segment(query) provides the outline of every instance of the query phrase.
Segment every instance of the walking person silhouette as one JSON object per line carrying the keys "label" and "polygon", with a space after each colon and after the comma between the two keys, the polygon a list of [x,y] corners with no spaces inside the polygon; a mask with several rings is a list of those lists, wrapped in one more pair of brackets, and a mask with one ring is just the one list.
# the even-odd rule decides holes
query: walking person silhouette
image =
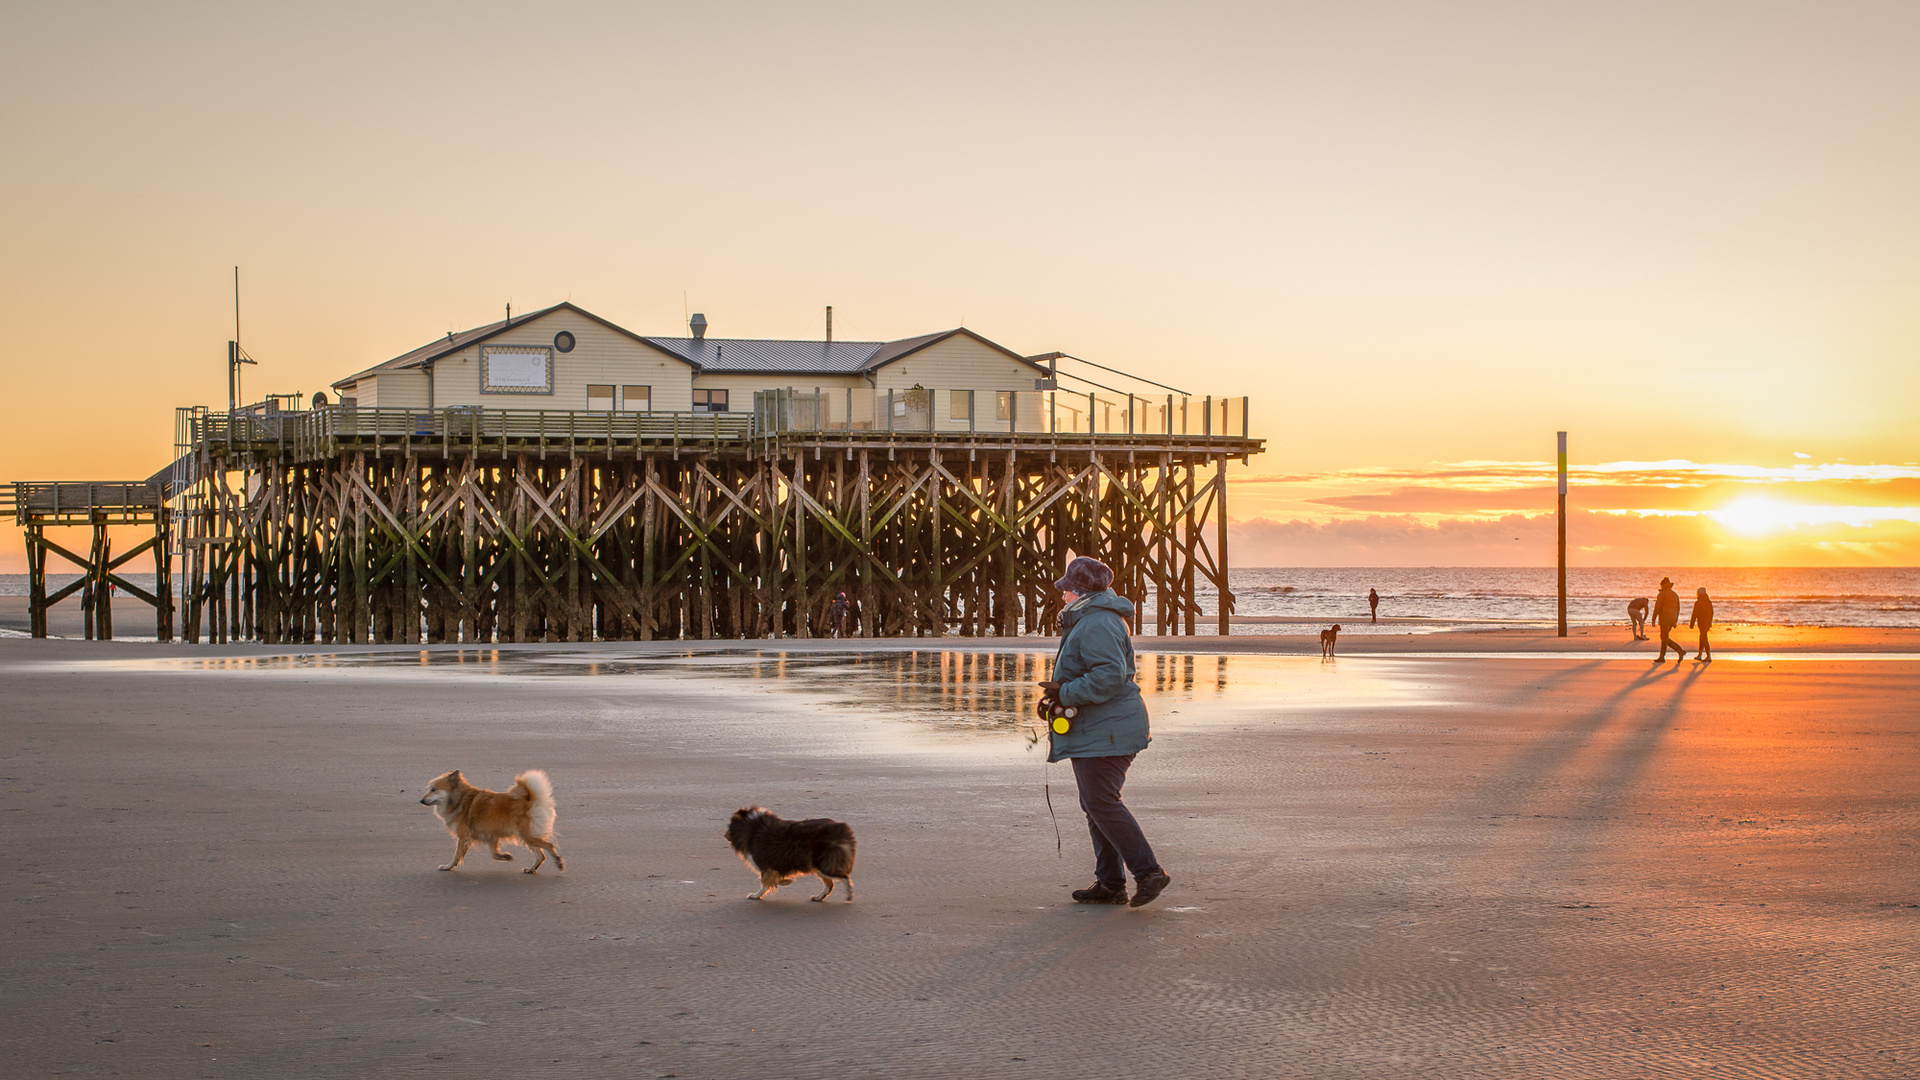
{"label": "walking person silhouette", "polygon": [[1713,659],[1708,634],[1714,622],[1714,606],[1706,590],[1703,586],[1698,591],[1688,624],[1690,628],[1697,626],[1699,632],[1697,655],[1697,661],[1709,662]]}
{"label": "walking person silhouette", "polygon": [[1377,590],[1370,588],[1368,596],[1368,600],[1370,607],[1372,622],[1377,623],[1377,611],[1380,600]]}
{"label": "walking person silhouette", "polygon": [[1676,654],[1676,663],[1685,659],[1685,650],[1672,640],[1671,633],[1678,621],[1679,611],[1679,599],[1670,579],[1663,577],[1654,605],[1654,621],[1658,627],[1660,639],[1660,651],[1655,663],[1663,663],[1666,651],[1670,646]]}

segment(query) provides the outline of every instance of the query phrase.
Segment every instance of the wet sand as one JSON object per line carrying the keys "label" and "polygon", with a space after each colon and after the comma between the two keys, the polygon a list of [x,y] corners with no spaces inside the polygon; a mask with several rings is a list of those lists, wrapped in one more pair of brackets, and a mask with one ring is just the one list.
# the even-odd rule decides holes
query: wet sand
{"label": "wet sand", "polygon": [[[1064,893],[1090,881],[1090,856],[1065,769],[1050,770],[1067,856],[1056,858],[1039,757],[1010,725],[1045,642],[891,642],[854,661],[836,643],[548,646],[485,650],[288,650],[0,640],[0,812],[7,816],[2,1051],[11,1075],[350,1076],[502,1075],[739,1077],[1913,1076],[1920,1072],[1920,715],[1920,640],[1900,632],[1760,631],[1712,665],[1649,665],[1651,653],[1524,632],[1346,640],[1331,663],[1309,642],[1276,638],[1140,642],[1157,739],[1136,765],[1127,793],[1175,884],[1144,910],[1072,906]],[[418,799],[426,779],[456,765],[493,788],[536,765],[554,776],[564,875],[482,860],[439,874],[452,842]],[[803,881],[763,903],[719,836],[729,811],[746,802],[852,821],[859,834],[858,903],[811,904]]]}

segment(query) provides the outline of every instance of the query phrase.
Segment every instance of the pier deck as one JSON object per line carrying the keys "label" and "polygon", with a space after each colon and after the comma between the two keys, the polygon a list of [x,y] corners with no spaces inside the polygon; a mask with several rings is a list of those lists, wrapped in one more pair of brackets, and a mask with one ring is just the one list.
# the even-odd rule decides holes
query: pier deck
{"label": "pier deck", "polygon": [[[1264,449],[1246,433],[1244,399],[1189,409],[1169,399],[1155,430],[955,430],[798,427],[786,396],[772,393],[750,413],[624,413],[478,409],[182,410],[176,461],[145,483],[15,485],[16,499],[95,527],[97,548],[108,524],[154,523],[158,550],[179,555],[183,635],[188,641],[339,642],[504,642],[754,637],[1009,635],[1052,631],[1060,600],[1050,581],[1069,552],[1096,554],[1116,567],[1116,590],[1140,602],[1135,628],[1190,635],[1204,617],[1195,594],[1203,583],[1223,599],[1212,616],[1223,633],[1232,600],[1227,585],[1227,467]],[[115,561],[105,550],[85,564],[97,584],[144,546]],[[1129,429],[1147,412],[1120,414]],[[172,603],[150,598],[170,621]]]}
{"label": "pier deck", "polygon": [[[16,524],[23,528],[28,567],[29,623],[34,637],[47,637],[48,613],[52,606],[77,594],[83,610],[84,635],[89,639],[110,639],[114,636],[113,598],[121,590],[154,608],[158,640],[172,639],[174,619],[171,567],[171,512],[164,483],[149,481],[22,481],[0,488],[0,513],[12,512]],[[152,593],[129,581],[117,571],[136,558],[151,551],[157,582]],[[154,535],[124,553],[114,555],[109,526],[151,526]],[[47,528],[86,527],[92,532],[87,553],[81,555],[47,536]],[[48,556],[64,559],[81,570],[80,578],[49,592]]]}

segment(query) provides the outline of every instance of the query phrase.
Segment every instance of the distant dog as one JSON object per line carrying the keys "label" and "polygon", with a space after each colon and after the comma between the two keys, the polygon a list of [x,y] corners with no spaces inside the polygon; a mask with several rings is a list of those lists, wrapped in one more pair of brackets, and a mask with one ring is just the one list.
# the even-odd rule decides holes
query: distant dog
{"label": "distant dog", "polygon": [[1338,624],[1333,624],[1331,628],[1320,632],[1320,641],[1323,658],[1334,657],[1337,638],[1341,628]]}
{"label": "distant dog", "polygon": [[846,902],[854,901],[851,877],[857,847],[852,829],[844,823],[822,818],[787,821],[760,807],[741,808],[732,816],[724,837],[740,857],[760,878],[762,889],[747,899],[756,900],[800,876],[814,874],[827,886],[822,894],[810,899],[824,901],[834,890],[836,880],[846,882]]}
{"label": "distant dog", "polygon": [[513,787],[504,793],[478,788],[466,782],[458,769],[434,779],[420,802],[432,808],[456,839],[456,851],[453,860],[437,869],[449,872],[459,865],[475,842],[487,844],[495,860],[512,861],[514,855],[500,851],[500,842],[510,840],[520,842],[536,855],[536,863],[522,872],[534,874],[550,852],[558,869],[564,871],[564,860],[550,839],[555,822],[556,809],[547,775],[541,770],[530,770],[517,776]]}

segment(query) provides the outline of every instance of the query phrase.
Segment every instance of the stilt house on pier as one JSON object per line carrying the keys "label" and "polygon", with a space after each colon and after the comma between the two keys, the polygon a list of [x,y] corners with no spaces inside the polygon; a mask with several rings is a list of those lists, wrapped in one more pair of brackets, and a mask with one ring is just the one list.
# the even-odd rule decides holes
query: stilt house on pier
{"label": "stilt house on pier", "polygon": [[[870,406],[891,400],[896,426],[918,430],[965,430],[970,422],[1008,423],[1018,392],[1030,392],[1050,374],[1047,367],[963,328],[889,342],[813,340],[724,339],[708,336],[704,315],[693,316],[690,338],[640,336],[567,302],[562,304],[445,337],[333,384],[341,404],[367,408],[507,408],[601,412],[751,412],[757,394],[784,394],[818,406],[817,423],[866,431],[887,424]],[[928,386],[948,391],[944,415],[929,413]]]}
{"label": "stilt house on pier", "polygon": [[[1009,635],[1051,633],[1060,604],[1050,583],[1069,552],[1098,554],[1116,567],[1116,590],[1138,602],[1137,630],[1194,634],[1201,619],[1227,630],[1227,465],[1264,449],[1249,433],[1246,398],[1197,396],[1080,360],[1120,390],[1059,364],[1067,354],[1021,355],[963,327],[891,342],[724,339],[695,315],[687,337],[644,337],[566,302],[437,340],[333,383],[334,400],[278,394],[247,408],[178,410],[175,461],[148,480],[97,484],[15,482],[6,501],[26,530],[35,632],[45,634],[45,608],[78,592],[91,635],[111,636],[114,585],[155,606],[161,639],[284,642],[472,642],[743,637]],[[114,572],[136,554],[152,551],[163,587],[147,594]],[[107,525],[153,524],[153,540],[114,557]],[[82,557],[45,535],[59,525],[92,525],[94,546]],[[49,553],[81,566],[82,580],[48,591]],[[826,612],[843,593],[853,616],[829,627]]]}

